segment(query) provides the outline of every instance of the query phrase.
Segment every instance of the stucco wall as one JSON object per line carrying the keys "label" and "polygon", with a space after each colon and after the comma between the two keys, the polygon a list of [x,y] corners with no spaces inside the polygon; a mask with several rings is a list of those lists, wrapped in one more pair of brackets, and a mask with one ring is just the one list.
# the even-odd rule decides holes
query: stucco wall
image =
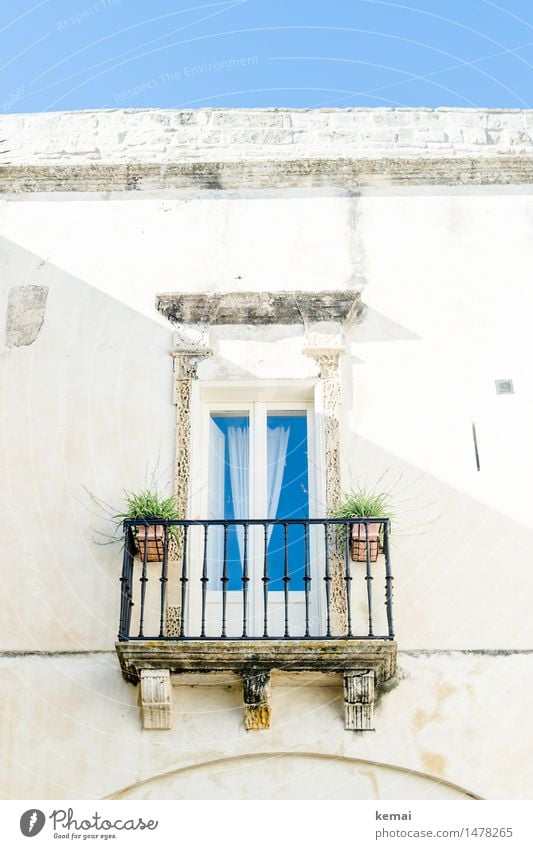
{"label": "stucco wall", "polygon": [[0,769],[2,793],[11,798],[355,798],[385,799],[486,797],[519,799],[530,798],[533,775],[527,740],[533,699],[524,683],[531,678],[533,655],[400,654],[400,671],[396,684],[380,698],[376,711],[376,732],[356,733],[343,731],[342,691],[339,682],[299,684],[298,676],[274,675],[271,729],[246,733],[243,724],[241,687],[234,685],[173,686],[174,728],[170,731],[141,731],[136,688],[123,682],[113,652],[97,655],[1,658],[0,666],[3,700],[4,757]]}
{"label": "stucco wall", "polygon": [[156,469],[162,486],[173,480],[174,409],[172,402],[171,332],[109,297],[83,279],[70,274],[40,257],[2,238],[0,254],[3,322],[9,290],[13,287],[35,285],[49,289],[43,323],[34,343],[8,348],[3,337],[0,358],[2,393],[2,425],[4,450],[0,459],[3,539],[2,576],[4,602],[1,631],[2,649],[51,649],[109,648],[116,636],[118,603],[117,566],[121,558],[121,543],[107,544],[114,533],[113,515],[124,509],[123,490],[142,487]]}
{"label": "stucco wall", "polygon": [[[465,190],[434,195],[415,190],[348,197],[219,197],[128,200],[119,198],[70,201],[53,197],[4,202],[0,215],[5,241],[3,286],[50,284],[44,325],[32,346],[4,349],[8,484],[16,488],[8,499],[21,526],[31,517],[34,558],[55,570],[51,542],[43,549],[41,540],[61,535],[61,561],[69,573],[69,585],[83,598],[93,579],[78,554],[109,564],[118,563],[119,551],[92,546],[88,528],[104,526],[88,512],[82,484],[112,505],[161,453],[164,482],[172,478],[171,328],[153,307],[156,291],[189,290],[359,288],[368,311],[362,323],[348,331],[348,354],[342,362],[344,400],[341,441],[343,485],[347,488],[359,482],[391,488],[396,517],[393,553],[397,582],[396,619],[405,648],[524,648],[532,644],[526,587],[532,585],[528,559],[532,538],[528,480],[533,473],[533,452],[529,438],[533,422],[533,395],[528,378],[531,289],[523,270],[531,266],[533,249],[529,234],[533,200],[529,193]],[[199,366],[200,379],[307,378],[316,374],[316,364],[299,352],[306,342],[302,328],[262,331],[233,330],[211,334],[215,357]],[[58,628],[43,627],[45,645],[74,648]],[[497,396],[494,379],[513,378],[515,395]],[[476,471],[471,425],[476,422],[482,471]],[[63,609],[62,588],[46,601]],[[9,571],[5,581],[16,594],[18,577]],[[16,629],[8,623],[9,646],[17,645]],[[442,607],[443,591],[455,615]],[[76,615],[75,631],[87,620]]]}

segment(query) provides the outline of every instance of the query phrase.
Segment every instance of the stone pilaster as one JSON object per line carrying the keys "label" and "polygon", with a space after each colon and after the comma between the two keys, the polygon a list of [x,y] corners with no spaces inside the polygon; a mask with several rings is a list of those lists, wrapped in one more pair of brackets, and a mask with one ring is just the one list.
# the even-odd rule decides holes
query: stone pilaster
{"label": "stone pilaster", "polygon": [[[340,357],[344,352],[344,347],[338,347],[311,347],[304,349],[304,353],[311,357],[317,362],[322,386],[322,404],[325,471],[325,496],[327,516],[332,516],[341,494],[340,443],[340,426],[341,388],[339,366]],[[347,633],[347,618],[344,546],[340,543],[335,529],[331,528],[328,534],[329,557],[331,573],[331,621],[332,633],[338,637]]]}
{"label": "stone pilaster", "polygon": [[[191,403],[193,382],[197,377],[198,366],[202,360],[211,355],[211,350],[203,348],[179,348],[172,352],[174,363],[174,393],[173,398],[176,409],[174,491],[177,509],[181,517],[187,517],[189,495],[191,435]],[[166,624],[166,636],[177,636],[180,630],[181,614],[179,601],[180,597],[180,579],[182,552],[182,539],[180,534],[169,540],[169,602],[167,607]]]}
{"label": "stone pilaster", "polygon": [[212,353],[207,349],[179,349],[172,352],[174,360],[174,403],[176,407],[175,467],[174,478],[174,491],[176,498],[177,509],[182,516],[186,515],[188,507],[190,466],[191,410],[192,382],[196,379],[198,366],[200,362]]}

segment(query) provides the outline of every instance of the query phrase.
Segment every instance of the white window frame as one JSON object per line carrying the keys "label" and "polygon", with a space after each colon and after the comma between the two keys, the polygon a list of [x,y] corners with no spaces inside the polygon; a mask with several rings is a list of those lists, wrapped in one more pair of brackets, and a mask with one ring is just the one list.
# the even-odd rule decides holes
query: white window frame
{"label": "white window frame", "polygon": [[[259,434],[266,433],[267,412],[305,410],[307,414],[308,480],[309,492],[309,518],[319,518],[326,515],[323,506],[325,500],[322,416],[317,414],[318,386],[316,381],[290,381],[226,382],[198,382],[194,387],[191,402],[191,464],[189,514],[191,519],[206,519],[208,514],[208,490],[209,420],[213,412],[242,412],[250,416],[250,493],[262,493],[251,498],[251,518],[266,519],[266,480],[258,480],[258,470],[266,469],[266,456],[257,456],[266,450],[266,440],[261,440]],[[201,607],[201,589],[198,571],[200,552],[191,551],[191,572],[189,576],[189,610],[195,611],[194,620],[189,622],[187,632],[194,634],[200,633],[197,612]],[[311,535],[311,549],[312,587],[321,592],[313,592],[313,616],[321,623],[325,613],[322,592],[323,563],[321,558],[313,554],[313,535]],[[256,580],[253,604],[260,605]],[[220,594],[220,589],[206,593],[212,599]],[[232,593],[228,592],[228,600],[231,604]],[[273,592],[272,599],[279,594]],[[188,611],[184,614],[189,621]],[[240,591],[232,591],[236,596]],[[323,533],[321,526],[317,531]]]}

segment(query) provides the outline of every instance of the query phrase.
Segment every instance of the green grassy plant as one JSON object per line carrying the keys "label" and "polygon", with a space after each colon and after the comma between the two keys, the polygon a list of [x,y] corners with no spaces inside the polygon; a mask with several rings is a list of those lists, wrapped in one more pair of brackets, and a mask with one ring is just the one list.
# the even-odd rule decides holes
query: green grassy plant
{"label": "green grassy plant", "polygon": [[389,494],[384,492],[375,493],[365,489],[361,488],[356,490],[346,493],[344,497],[338,504],[333,513],[333,517],[345,519],[376,517],[374,518],[390,517],[390,509]]}
{"label": "green grassy plant", "polygon": [[[181,517],[176,507],[175,496],[163,497],[155,490],[146,489],[136,492],[126,492],[127,508],[125,512],[114,515],[114,519],[119,526],[125,519],[150,519],[179,520]],[[179,530],[177,526],[169,527],[169,534],[176,536]]]}

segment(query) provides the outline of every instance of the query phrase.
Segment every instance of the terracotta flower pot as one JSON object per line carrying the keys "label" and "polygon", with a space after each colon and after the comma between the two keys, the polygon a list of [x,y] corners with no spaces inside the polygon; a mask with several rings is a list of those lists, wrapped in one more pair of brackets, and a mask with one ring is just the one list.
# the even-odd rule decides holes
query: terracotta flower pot
{"label": "terracotta flower pot", "polygon": [[378,558],[380,543],[379,538],[382,522],[376,519],[367,523],[359,522],[353,523],[351,527],[351,552],[352,560],[358,562],[366,562],[366,548],[368,539],[369,556],[370,562],[375,562]]}
{"label": "terracotta flower pot", "polygon": [[144,561],[146,548],[146,562],[159,562],[163,560],[164,552],[164,526],[160,525],[137,525],[135,528],[135,536],[136,546],[142,561]]}

